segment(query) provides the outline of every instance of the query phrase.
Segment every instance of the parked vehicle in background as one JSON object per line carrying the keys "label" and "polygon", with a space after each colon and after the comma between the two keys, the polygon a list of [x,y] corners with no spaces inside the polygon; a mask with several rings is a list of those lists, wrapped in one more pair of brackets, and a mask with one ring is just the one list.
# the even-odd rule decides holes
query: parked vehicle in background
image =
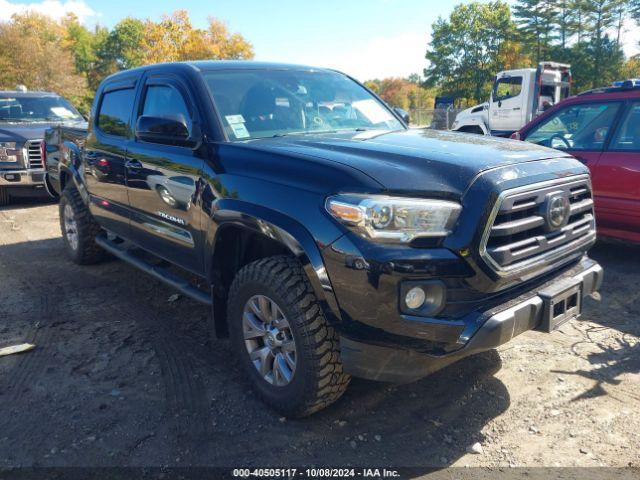
{"label": "parked vehicle in background", "polygon": [[537,68],[511,70],[500,72],[496,77],[489,102],[464,110],[458,114],[452,125],[452,130],[473,133],[507,137],[546,110],[569,96],[571,84],[571,76],[570,65],[551,62],[540,62]]}
{"label": "parked vehicle in background", "polygon": [[397,113],[348,76],[329,69],[252,62],[192,62],[150,66],[118,73],[105,79],[97,91],[87,134],[62,126],[47,132],[47,171],[60,198],[60,221],[67,253],[78,264],[98,262],[105,250],[213,308],[212,332],[217,336],[230,335],[234,351],[258,395],[285,416],[306,416],[336,401],[346,389],[351,375],[377,380],[400,382],[414,381],[473,353],[491,349],[532,328],[549,332],[580,314],[584,299],[599,289],[603,269],[585,254],[596,239],[588,169],[566,153],[521,142],[429,130],[410,130]]}
{"label": "parked vehicle in background", "polygon": [[84,122],[83,118],[67,100],[53,93],[45,92],[29,92],[23,87],[13,91],[0,91],[0,205],[8,204],[12,196],[27,196],[47,193],[44,181],[44,152],[42,143],[45,130],[53,125],[60,124],[70,125]]}
{"label": "parked vehicle in background", "polygon": [[524,127],[512,137],[567,152],[589,167],[592,177],[599,235],[629,241],[640,242],[640,79],[616,82],[615,86],[592,90],[567,99]]}

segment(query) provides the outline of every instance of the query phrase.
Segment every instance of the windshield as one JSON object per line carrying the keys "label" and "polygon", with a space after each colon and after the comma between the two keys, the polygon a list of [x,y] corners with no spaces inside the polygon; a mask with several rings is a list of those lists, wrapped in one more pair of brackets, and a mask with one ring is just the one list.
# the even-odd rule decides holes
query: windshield
{"label": "windshield", "polygon": [[0,122],[54,122],[73,121],[84,120],[81,116],[67,100],[57,96],[24,96],[17,94],[0,94]]}
{"label": "windshield", "polygon": [[388,109],[365,89],[344,75],[334,72],[275,70],[226,70],[202,73],[212,94],[229,140],[236,141],[292,134],[332,132],[344,130],[399,130],[405,128]]}

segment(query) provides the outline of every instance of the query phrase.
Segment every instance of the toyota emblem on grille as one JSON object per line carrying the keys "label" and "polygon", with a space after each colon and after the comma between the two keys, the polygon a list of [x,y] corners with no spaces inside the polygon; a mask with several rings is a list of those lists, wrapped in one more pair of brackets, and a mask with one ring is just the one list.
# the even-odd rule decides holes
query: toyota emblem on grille
{"label": "toyota emblem on grille", "polygon": [[550,229],[558,229],[566,224],[569,218],[570,208],[570,204],[568,196],[564,194],[555,194],[557,195],[550,196],[547,201],[546,216],[546,221]]}

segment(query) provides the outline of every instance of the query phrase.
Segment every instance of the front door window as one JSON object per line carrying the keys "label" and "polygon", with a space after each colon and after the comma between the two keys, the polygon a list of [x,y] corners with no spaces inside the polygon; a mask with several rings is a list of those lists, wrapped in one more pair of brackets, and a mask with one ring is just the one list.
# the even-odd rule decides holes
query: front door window
{"label": "front door window", "polygon": [[610,145],[609,150],[616,151],[640,152],[640,102],[634,102],[630,107],[626,113],[625,117],[622,122],[620,127]]}
{"label": "front door window", "polygon": [[557,111],[532,129],[526,136],[526,141],[549,147],[564,150],[591,151],[601,151],[604,145],[620,106],[620,102],[603,102],[601,103],[587,103],[575,105],[569,105]]}

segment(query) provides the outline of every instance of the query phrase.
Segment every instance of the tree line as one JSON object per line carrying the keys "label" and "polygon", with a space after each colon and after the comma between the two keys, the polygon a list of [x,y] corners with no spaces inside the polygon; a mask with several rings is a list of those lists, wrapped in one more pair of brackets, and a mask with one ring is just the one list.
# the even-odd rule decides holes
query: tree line
{"label": "tree line", "polygon": [[15,14],[10,21],[0,23],[0,89],[12,89],[18,84],[24,84],[27,88],[53,91],[69,99],[85,115],[90,108],[94,93],[102,79],[118,70],[131,68],[150,63],[203,59],[252,59],[254,54],[252,45],[240,34],[230,32],[224,23],[213,17],[209,17],[207,27],[203,29],[193,27],[187,11],[179,10],[156,21],[126,17],[110,29],[99,25],[92,29],[83,26],[75,15],[69,14],[60,21],[56,21],[47,16],[35,13]]}
{"label": "tree line", "polygon": [[439,18],[432,26],[432,32],[426,55],[428,66],[424,71],[424,80],[417,73],[407,78],[388,78],[368,81],[364,84],[392,105],[409,110],[433,108],[435,95],[455,97],[457,106],[467,106],[487,100],[496,74],[502,70],[534,67],[541,61],[546,60],[572,64],[573,93],[610,84],[617,79],[640,78],[640,56],[625,58],[621,45],[626,25],[635,22],[640,25],[640,0],[519,0],[511,7],[505,1],[475,2],[456,6],[448,18]]}
{"label": "tree line", "polygon": [[[458,4],[447,18],[439,18],[431,27],[431,38],[427,45],[426,57],[428,64],[422,75],[415,74],[407,78],[371,79],[364,84],[392,105],[408,110],[432,108],[436,95],[453,96],[460,107],[487,100],[496,72],[507,69],[534,67],[543,59],[571,64],[574,79],[573,92],[609,84],[614,80],[640,77],[640,56],[625,58],[621,44],[626,25],[633,21],[640,25],[640,0],[519,0],[511,7],[503,0]],[[59,21],[34,13],[17,14],[8,22],[0,22],[0,89],[14,88],[16,84],[25,84],[28,88],[54,91],[68,98],[84,113],[88,113],[96,88],[104,77],[119,70],[157,62],[203,59],[253,59],[253,47],[241,34],[230,32],[223,22],[209,16],[207,28],[194,28],[186,11],[179,10],[156,21],[127,17],[110,29],[99,25],[92,29],[84,27],[72,13]]]}
{"label": "tree line", "polygon": [[454,96],[461,105],[480,102],[488,98],[495,74],[502,70],[537,66],[539,61],[547,60],[571,64],[574,81],[573,93],[590,88],[607,85],[616,80],[640,77],[640,57],[625,58],[622,48],[622,39],[628,22],[640,23],[640,0],[518,0],[511,9],[504,0],[476,2],[456,6],[448,18],[439,18],[432,26],[432,32],[426,55],[428,66],[424,71],[424,87],[435,89],[442,94]]}

